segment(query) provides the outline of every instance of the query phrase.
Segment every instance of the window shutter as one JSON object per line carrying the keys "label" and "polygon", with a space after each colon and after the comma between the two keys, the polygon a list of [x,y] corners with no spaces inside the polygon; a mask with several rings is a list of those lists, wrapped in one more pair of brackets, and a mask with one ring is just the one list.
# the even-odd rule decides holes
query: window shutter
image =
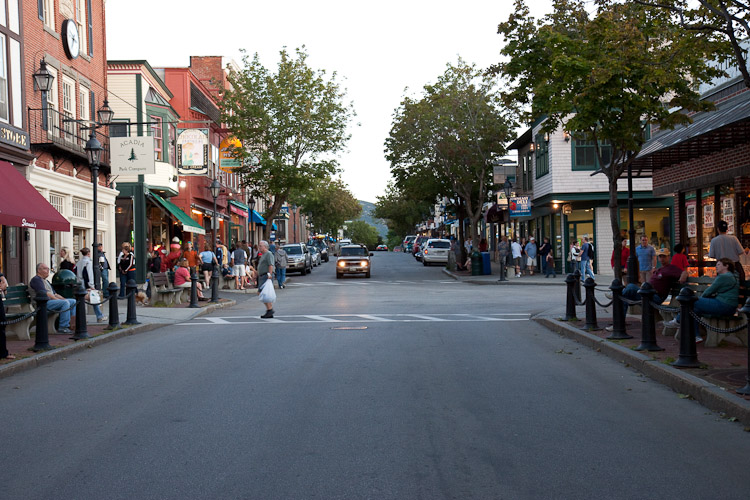
{"label": "window shutter", "polygon": [[95,122],[97,118],[96,115],[95,95],[94,91],[90,91],[90,112],[91,118],[89,119],[93,122]]}
{"label": "window shutter", "polygon": [[44,21],[44,0],[38,0],[38,16],[40,20]]}
{"label": "window shutter", "polygon": [[86,0],[87,15],[88,31],[88,55],[93,57],[93,30],[92,7],[92,0]]}

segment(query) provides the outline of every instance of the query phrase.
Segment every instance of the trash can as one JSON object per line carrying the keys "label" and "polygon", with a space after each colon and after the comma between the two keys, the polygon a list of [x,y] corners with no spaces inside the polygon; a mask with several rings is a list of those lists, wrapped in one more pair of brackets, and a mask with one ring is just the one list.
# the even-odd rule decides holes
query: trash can
{"label": "trash can", "polygon": [[482,274],[482,258],[480,252],[474,249],[471,254],[471,275],[473,276]]}
{"label": "trash can", "polygon": [[481,253],[482,261],[482,274],[485,275],[489,275],[491,274],[490,253],[488,252],[483,252]]}
{"label": "trash can", "polygon": [[56,293],[68,299],[75,299],[74,293],[77,285],[77,278],[76,274],[69,270],[60,270],[52,277],[51,284]]}

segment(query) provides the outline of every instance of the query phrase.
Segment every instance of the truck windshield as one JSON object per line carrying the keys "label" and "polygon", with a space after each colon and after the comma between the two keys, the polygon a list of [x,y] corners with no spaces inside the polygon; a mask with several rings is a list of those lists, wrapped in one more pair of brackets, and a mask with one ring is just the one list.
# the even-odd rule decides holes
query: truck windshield
{"label": "truck windshield", "polygon": [[346,248],[346,247],[341,249],[341,256],[367,256],[367,249],[360,247],[356,247]]}

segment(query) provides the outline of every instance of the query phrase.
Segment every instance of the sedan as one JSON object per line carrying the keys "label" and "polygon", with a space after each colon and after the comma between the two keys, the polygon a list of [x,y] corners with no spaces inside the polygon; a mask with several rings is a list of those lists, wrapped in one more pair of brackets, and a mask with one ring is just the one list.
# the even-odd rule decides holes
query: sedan
{"label": "sedan", "polygon": [[317,266],[322,264],[322,259],[320,251],[314,246],[308,246],[311,256],[311,258],[313,266]]}
{"label": "sedan", "polygon": [[422,256],[422,260],[424,267],[433,263],[440,263],[447,264],[448,260],[448,256],[450,249],[450,241],[445,239],[430,239],[423,245]]}
{"label": "sedan", "polygon": [[386,245],[379,245],[376,247],[376,251],[388,251],[388,246]]}

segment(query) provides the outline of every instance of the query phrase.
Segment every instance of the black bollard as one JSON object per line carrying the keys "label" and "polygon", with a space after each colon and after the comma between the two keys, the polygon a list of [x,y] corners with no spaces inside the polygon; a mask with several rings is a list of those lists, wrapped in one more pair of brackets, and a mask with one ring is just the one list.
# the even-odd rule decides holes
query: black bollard
{"label": "black bollard", "polygon": [[141,323],[137,320],[136,305],[136,300],[137,286],[136,281],[132,279],[127,281],[126,285],[127,301],[127,314],[126,321],[122,324],[127,325],[136,325]]}
{"label": "black bollard", "polygon": [[219,272],[217,267],[214,264],[211,279],[211,286],[212,290],[210,302],[213,303],[218,303],[219,301],[218,293],[219,283]]}
{"label": "black bollard", "polygon": [[739,394],[746,395],[750,395],[750,298],[748,298],[744,306],[739,310],[747,316],[747,325],[748,335],[747,339],[748,343],[748,356],[747,365],[746,384],[743,388],[735,390]]}
{"label": "black bollard", "polygon": [[119,287],[116,282],[110,282],[108,287],[109,297],[109,318],[108,329],[113,330],[120,326],[119,317],[118,301]]}
{"label": "black bollard", "polygon": [[574,296],[575,291],[576,279],[575,275],[573,273],[569,273],[566,278],[565,281],[567,289],[566,300],[566,313],[564,321],[577,321],[576,312],[576,304]]}
{"label": "black bollard", "polygon": [[76,310],[75,333],[72,339],[79,340],[90,338],[87,330],[86,311],[86,306],[85,297],[87,293],[82,283],[79,284],[74,294],[76,299]]}
{"label": "black bollard", "polygon": [[575,288],[576,296],[580,300],[582,296],[581,293],[581,283],[582,283],[580,270],[577,267],[573,273],[574,276],[576,281],[575,282]]}
{"label": "black bollard", "polygon": [[649,283],[644,283],[638,292],[642,299],[642,337],[640,345],[634,349],[638,351],[644,350],[651,351],[660,351],[665,350],[657,345],[655,330],[655,317],[653,303],[653,296],[657,293]]}
{"label": "black bollard", "polygon": [[49,298],[45,292],[39,292],[35,298],[36,302],[36,326],[35,343],[31,350],[35,352],[49,350],[53,348],[49,343],[48,328],[48,322],[47,303]]}
{"label": "black bollard", "polygon": [[506,263],[507,257],[501,257],[499,262],[500,266],[500,279],[497,281],[508,281],[507,276],[507,270]]}
{"label": "black bollard", "polygon": [[606,338],[608,339],[613,340],[633,338],[626,332],[624,303],[622,300],[622,294],[624,287],[619,279],[615,279],[609,287],[612,292],[612,305],[613,327],[612,334]]}
{"label": "black bollard", "polygon": [[692,368],[700,366],[697,356],[694,327],[694,319],[692,316],[693,306],[697,299],[693,291],[687,287],[683,287],[676,299],[680,302],[681,311],[680,314],[680,352],[677,360],[671,363],[672,366],[681,367]]}
{"label": "black bollard", "polygon": [[586,319],[585,330],[598,330],[600,329],[597,323],[596,311],[595,292],[596,282],[589,276],[585,281],[583,285],[585,289],[586,299],[585,303],[586,315]]}
{"label": "black bollard", "polygon": [[191,273],[191,288],[190,301],[189,308],[199,308],[197,292],[197,287],[198,277],[194,270]]}

